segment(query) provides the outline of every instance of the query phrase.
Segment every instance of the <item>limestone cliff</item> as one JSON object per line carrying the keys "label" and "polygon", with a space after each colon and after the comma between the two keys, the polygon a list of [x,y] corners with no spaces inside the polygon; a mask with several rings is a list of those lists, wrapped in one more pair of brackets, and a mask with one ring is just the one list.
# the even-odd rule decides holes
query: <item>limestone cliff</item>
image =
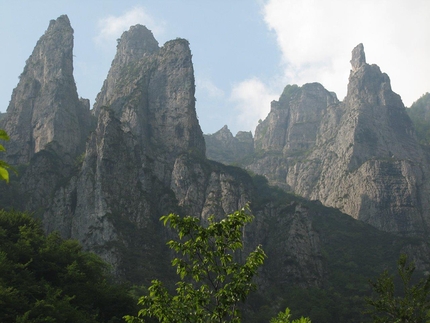
{"label": "limestone cliff", "polygon": [[[65,236],[79,240],[89,249],[97,252],[113,265],[118,275],[140,281],[147,279],[154,273],[165,271],[168,265],[159,258],[168,259],[165,248],[166,231],[158,220],[161,216],[172,212],[187,213],[204,219],[211,214],[222,215],[243,207],[250,198],[250,184],[243,181],[243,173],[206,160],[204,139],[195,113],[194,80],[191,52],[187,41],[180,39],[168,42],[160,48],[147,27],[137,25],[125,32],[119,41],[117,53],[93,110],[94,115],[98,117],[97,127],[88,139],[82,163],[73,177],[62,187],[55,192],[53,200],[43,215],[46,231],[59,230]],[[142,271],[136,275],[135,270],[140,267]]]}
{"label": "limestone cliff", "polygon": [[[78,99],[72,73],[72,30],[66,15],[52,22],[29,59],[11,101],[7,114],[0,122],[11,135],[8,160],[19,167],[19,177],[12,176],[11,184],[0,183],[0,206],[27,209],[41,218],[47,233],[56,230],[64,237],[79,240],[86,249],[96,252],[109,262],[118,277],[140,284],[156,278],[167,280],[171,277],[170,253],[165,244],[172,234],[159,221],[160,216],[173,212],[195,216],[204,222],[210,214],[219,218],[240,208],[250,201],[256,219],[244,229],[245,253],[261,243],[269,256],[259,278],[264,296],[257,302],[263,312],[284,300],[292,286],[331,288],[342,270],[368,270],[360,259],[372,259],[371,275],[385,267],[387,259],[394,261],[400,249],[414,254],[421,269],[430,269],[429,253],[425,242],[418,250],[410,240],[384,233],[318,203],[306,201],[269,185],[263,176],[251,176],[242,169],[209,160],[205,155],[205,141],[196,117],[192,57],[188,42],[182,39],[170,41],[160,47],[148,29],[138,25],[123,34],[118,44],[118,51],[92,111],[96,120],[92,128],[88,101]],[[389,79],[376,68],[365,63],[363,50],[358,48],[354,61],[347,100],[341,102],[319,84],[287,87],[278,102],[273,102],[270,116],[257,127],[255,142],[250,133],[240,132],[234,138],[227,127],[207,138],[207,142],[219,142],[237,155],[230,162],[246,162],[254,172],[264,174],[274,182],[307,196],[341,208],[359,218],[390,231],[412,233],[423,224],[424,213],[414,206],[425,208],[426,178],[423,156],[415,142],[413,132],[400,100],[389,88]],[[237,159],[254,154],[254,161]]]}
{"label": "limestone cliff", "polygon": [[430,145],[430,93],[427,93],[422,96],[415,102],[411,106],[407,111],[407,112],[411,119],[414,125],[419,142],[423,145],[428,149]]}
{"label": "limestone cliff", "polygon": [[90,120],[89,100],[79,100],[73,75],[73,31],[67,16],[62,16],[57,19],[51,21],[47,30],[37,43],[31,55],[28,59],[17,86],[14,90],[6,115],[0,122],[0,127],[7,131],[11,139],[11,144],[7,145],[8,159],[12,165],[28,163],[34,154],[42,150],[48,145],[55,146],[55,150],[64,157],[72,158],[84,149],[85,140],[89,132]]}
{"label": "limestone cliff", "polygon": [[[41,218],[47,232],[59,231],[63,237],[77,239],[89,250],[95,251],[111,264],[118,277],[130,279],[137,283],[169,276],[169,252],[164,244],[170,235],[159,221],[159,216],[174,212],[196,216],[204,221],[210,215],[221,217],[242,207],[256,196],[254,183],[246,172],[236,167],[223,165],[206,159],[204,139],[195,112],[193,65],[188,42],[181,39],[168,42],[160,47],[148,29],[138,25],[125,32],[119,41],[117,53],[93,109],[96,126],[87,138],[85,147],[80,154],[85,133],[81,129],[88,131],[88,101],[84,107],[78,99],[72,73],[72,31],[67,17],[63,16],[50,23],[48,30],[38,43],[15,90],[4,124],[11,135],[11,160],[16,164],[21,164],[19,178],[12,180],[12,185],[0,187],[0,199],[5,207],[16,207],[33,211]],[[311,222],[300,218],[298,210],[292,222],[287,219],[293,214],[285,213],[277,238],[283,240],[284,231],[288,231],[288,240],[276,247],[272,244],[280,259],[294,259],[282,273],[284,281],[320,286],[323,278],[321,269],[315,273],[313,268],[323,268],[318,256],[319,244],[312,231]],[[265,207],[252,229],[247,230],[247,248],[251,249],[270,235],[264,219],[267,213],[276,218],[284,211]],[[238,133],[233,139],[235,149],[242,149],[245,155],[253,150],[251,133]],[[62,119],[64,107],[71,117],[66,120]],[[290,253],[286,250],[293,244],[296,252]],[[45,126],[34,129],[33,121]],[[35,89],[27,84],[37,84]]]}
{"label": "limestone cliff", "polygon": [[369,223],[382,230],[412,235],[427,233],[430,217],[428,210],[429,202],[428,165],[425,155],[416,138],[412,123],[399,96],[391,90],[389,77],[380,71],[379,66],[366,64],[363,46],[360,44],[353,50],[347,97],[340,103],[333,94],[327,91],[320,84],[307,84],[300,88],[296,86],[287,86],[278,102],[272,102],[272,108],[267,118],[257,127],[255,135],[255,148],[257,152],[253,162],[248,165],[248,169],[266,176],[274,183],[307,198],[319,200],[326,205],[335,207],[356,218]]}
{"label": "limestone cliff", "polygon": [[251,132],[239,131],[234,138],[227,125],[226,125],[214,134],[208,134],[204,135],[206,146],[206,153],[208,158],[226,164],[243,164],[243,161],[252,156],[254,152],[254,141]]}

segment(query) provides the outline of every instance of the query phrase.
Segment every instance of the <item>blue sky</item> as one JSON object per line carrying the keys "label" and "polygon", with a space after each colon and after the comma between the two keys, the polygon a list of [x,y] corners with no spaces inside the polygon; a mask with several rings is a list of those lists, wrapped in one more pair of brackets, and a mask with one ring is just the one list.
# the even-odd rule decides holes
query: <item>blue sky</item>
{"label": "blue sky", "polygon": [[402,96],[405,105],[409,105],[430,89],[430,1],[424,0],[230,0],[180,0],[116,1],[79,0],[71,1],[55,0],[21,1],[0,0],[0,36],[3,41],[0,51],[1,72],[0,85],[0,111],[5,111],[23,68],[37,41],[47,28],[50,20],[67,13],[75,31],[74,70],[79,95],[93,102],[106,76],[116,50],[116,39],[132,25],[140,23],[152,30],[160,45],[169,40],[179,37],[189,40],[192,52],[196,79],[196,108],[203,133],[213,133],[227,123],[234,135],[239,130],[254,130],[259,119],[264,119],[270,109],[270,101],[279,97],[285,85],[295,83],[320,82],[329,90],[337,93],[339,100],[345,96],[350,67],[349,62],[352,48],[360,42],[364,43],[368,63],[375,63],[390,76],[393,90]]}

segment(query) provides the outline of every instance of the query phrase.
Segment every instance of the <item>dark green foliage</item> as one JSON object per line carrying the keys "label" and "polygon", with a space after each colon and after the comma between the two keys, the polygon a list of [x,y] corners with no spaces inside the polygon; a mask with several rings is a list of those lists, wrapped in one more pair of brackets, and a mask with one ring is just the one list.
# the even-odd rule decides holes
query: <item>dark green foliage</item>
{"label": "dark green foliage", "polygon": [[416,131],[417,137],[420,143],[426,145],[430,145],[430,93],[425,93],[422,97],[412,104],[410,108],[406,110],[414,125]]}
{"label": "dark green foliage", "polygon": [[243,247],[243,227],[253,219],[243,208],[218,222],[209,217],[207,227],[202,226],[199,219],[190,216],[182,217],[172,214],[161,218],[165,225],[169,224],[171,228],[177,231],[178,239],[169,241],[168,246],[177,253],[178,257],[173,259],[172,264],[176,269],[179,279],[176,285],[176,295],[172,296],[159,280],[154,280],[148,289],[149,294],[141,297],[139,303],[142,307],[137,317],[127,316],[127,322],[143,322],[144,317],[154,317],[160,322],[178,323],[191,322],[240,322],[239,303],[244,301],[250,292],[256,289],[256,285],[252,281],[258,269],[263,263],[265,256],[264,251],[259,247],[248,255],[243,264],[236,260],[241,257],[240,252]]}
{"label": "dark green foliage", "polygon": [[430,275],[425,279],[420,280],[417,284],[413,285],[411,282],[412,276],[415,270],[415,265],[412,263],[407,263],[407,256],[403,254],[399,257],[397,269],[401,286],[396,288],[394,278],[386,271],[375,281],[370,282],[375,294],[372,298],[367,298],[366,301],[371,308],[369,312],[373,316],[374,322],[383,323],[389,323],[393,322],[406,323],[420,323],[429,322],[430,318]]}
{"label": "dark green foliage", "polygon": [[290,313],[290,309],[288,308],[286,308],[285,312],[282,312],[278,313],[278,315],[270,320],[270,323],[311,323],[311,321],[309,318],[301,317],[301,318],[290,321],[291,314]]}
{"label": "dark green foliage", "polygon": [[120,322],[123,315],[133,309],[133,299],[122,286],[110,284],[107,269],[107,265],[96,255],[83,251],[81,246],[75,241],[61,239],[56,233],[45,236],[40,223],[26,214],[1,210],[0,215],[0,319],[1,323],[17,322]]}
{"label": "dark green foliage", "polygon": [[[354,322],[358,323],[369,322],[370,317],[363,313],[366,307],[365,298],[371,294],[371,289],[368,283],[369,279],[378,275],[385,269],[394,269],[394,265],[402,249],[406,246],[413,249],[419,246],[421,242],[419,238],[401,237],[388,233],[382,232],[367,224],[356,220],[338,210],[326,207],[317,201],[309,201],[269,185],[264,176],[252,175],[256,193],[252,200],[252,205],[254,212],[270,208],[275,209],[279,217],[267,217],[257,220],[267,226],[271,237],[263,244],[268,256],[263,269],[271,280],[268,284],[270,289],[260,289],[261,295],[252,295],[249,299],[255,312],[247,317],[246,322],[266,322],[277,313],[287,307],[291,309],[293,320],[303,316],[308,317],[314,322]],[[314,286],[304,286],[304,281],[293,281],[281,282],[282,277],[273,278],[280,271],[279,264],[276,260],[276,249],[287,236],[289,219],[294,215],[297,204],[307,211],[301,217],[309,218],[313,232],[317,234],[320,244],[320,256],[324,265],[323,283],[320,287]],[[281,252],[289,252],[288,248]],[[281,218],[286,219],[282,223]]]}

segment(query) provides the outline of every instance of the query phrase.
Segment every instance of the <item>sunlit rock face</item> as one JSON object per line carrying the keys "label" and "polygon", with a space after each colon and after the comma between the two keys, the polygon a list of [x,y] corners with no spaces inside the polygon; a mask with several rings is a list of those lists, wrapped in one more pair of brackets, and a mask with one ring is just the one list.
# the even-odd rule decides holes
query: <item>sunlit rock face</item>
{"label": "sunlit rock face", "polygon": [[187,213],[205,219],[212,214],[221,217],[242,207],[251,199],[252,187],[250,178],[244,173],[207,160],[205,156],[205,144],[195,111],[195,85],[191,51],[187,40],[179,39],[168,42],[161,47],[147,28],[139,25],[131,27],[118,41],[118,51],[91,114],[88,100],[79,100],[73,78],[73,31],[66,15],[50,23],[48,29],[37,44],[27,63],[11,102],[8,112],[1,122],[11,136],[8,160],[15,165],[26,164],[21,173],[20,183],[15,192],[20,194],[19,208],[35,212],[42,219],[46,232],[59,231],[63,237],[77,239],[89,250],[95,251],[111,264],[114,271],[119,277],[127,277],[140,282],[169,267],[165,229],[159,221],[160,217],[171,212]]}
{"label": "sunlit rock face", "polygon": [[[97,116],[102,106],[107,106],[115,112],[115,116],[120,120],[124,131],[130,131],[136,138],[149,155],[155,155],[159,162],[169,164],[170,171],[176,154],[192,151],[197,154],[205,156],[205,145],[201,129],[198,123],[195,110],[195,86],[191,52],[187,41],[182,39],[170,41],[160,48],[150,31],[145,26],[135,25],[122,35],[118,42],[117,53],[100,93],[97,97],[93,112]],[[168,183],[169,179],[169,174],[159,174]]]}
{"label": "sunlit rock face", "polygon": [[319,200],[326,205],[335,207],[356,218],[369,223],[382,230],[412,235],[426,233],[429,221],[428,207],[429,203],[428,164],[424,153],[416,139],[414,129],[399,95],[392,91],[389,78],[386,74],[381,72],[378,66],[366,64],[363,45],[359,44],[353,51],[351,60],[352,68],[350,73],[347,97],[340,103],[333,94],[327,91],[320,84],[306,84],[302,87],[287,86],[279,100],[272,102],[271,111],[266,119],[258,125],[255,134],[255,159],[246,167],[254,172],[265,175],[271,182],[305,197]]}
{"label": "sunlit rock face", "polygon": [[[58,231],[63,237],[77,239],[88,250],[94,251],[108,261],[117,277],[148,285],[153,278],[169,279],[171,254],[165,244],[173,235],[159,220],[160,216],[173,212],[198,217],[204,224],[212,214],[218,219],[250,203],[256,219],[244,229],[245,255],[260,243],[270,257],[259,278],[265,291],[280,287],[286,290],[292,285],[322,287],[327,279],[327,259],[324,243],[336,244],[335,223],[347,220],[346,236],[356,237],[367,231],[364,224],[326,208],[317,203],[310,206],[296,200],[276,200],[276,196],[284,196],[279,191],[261,190],[245,170],[208,160],[205,155],[205,142],[196,116],[194,95],[195,87],[191,52],[188,42],[182,39],[170,41],[160,47],[150,31],[144,26],[133,26],[119,40],[116,56],[91,113],[88,101],[78,99],[72,73],[73,31],[65,15],[52,22],[29,59],[1,124],[11,135],[7,159],[20,168],[20,177],[9,185],[0,182],[0,205],[28,210],[42,220],[46,232]],[[412,233],[418,226],[422,213],[407,213],[408,224],[401,228],[400,212],[411,203],[423,206],[425,191],[418,196],[417,187],[424,188],[425,169],[420,166],[421,155],[406,125],[399,99],[389,88],[389,80],[375,67],[367,65],[359,56],[351,77],[348,98],[342,103],[319,83],[287,87],[279,100],[272,103],[272,112],[257,128],[254,141],[250,132],[240,132],[234,138],[227,127],[213,135],[215,139],[226,144],[237,156],[246,156],[249,169],[265,175],[275,183],[343,209],[356,217],[392,231]],[[393,124],[405,127],[395,140],[389,141]],[[376,142],[363,135],[361,129],[381,132]],[[393,213],[375,217],[383,206],[387,204]],[[424,269],[428,263],[424,256],[419,259]],[[429,254],[424,246],[420,251],[419,256]],[[378,117],[376,109],[391,117]],[[329,216],[331,220],[329,227],[324,223]],[[364,199],[363,192],[369,193],[368,200]],[[380,237],[374,229],[372,236]]]}
{"label": "sunlit rock face", "polygon": [[9,161],[14,165],[28,163],[34,154],[44,149],[49,145],[65,158],[72,158],[78,153],[83,151],[91,123],[89,101],[78,98],[76,87],[73,75],[73,30],[67,16],[61,16],[57,19],[51,21],[47,30],[37,43],[31,55],[28,59],[17,86],[13,91],[10,103],[6,114],[0,123],[0,127],[7,131],[11,139],[10,143],[7,147]]}

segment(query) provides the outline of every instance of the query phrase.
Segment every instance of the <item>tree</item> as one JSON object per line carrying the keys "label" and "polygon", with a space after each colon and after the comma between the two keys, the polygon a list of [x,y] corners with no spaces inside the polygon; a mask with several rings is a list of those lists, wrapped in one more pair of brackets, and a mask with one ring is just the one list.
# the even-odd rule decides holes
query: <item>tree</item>
{"label": "tree", "polygon": [[[9,164],[2,160],[0,160],[0,178],[1,180],[5,180],[8,184],[9,180],[9,174],[8,169],[12,169],[13,170]],[[0,129],[0,139],[8,141],[9,140],[9,136],[7,134],[5,130]],[[6,150],[3,145],[0,144],[0,151],[6,151]]]}
{"label": "tree", "polygon": [[107,264],[94,254],[88,252],[84,252],[78,242],[70,240],[63,240],[56,232],[45,236],[40,223],[24,213],[0,210],[0,322],[5,323],[13,322],[24,323],[48,322],[63,323],[74,322],[93,323],[104,322],[108,323],[121,322],[121,317],[135,308],[135,299],[130,296],[127,289],[123,286],[110,283]]}
{"label": "tree", "polygon": [[246,207],[227,216],[217,223],[212,216],[208,220],[208,224],[205,228],[197,218],[189,216],[183,217],[173,214],[161,218],[165,225],[169,224],[171,228],[177,231],[178,239],[169,241],[167,245],[179,255],[172,260],[172,266],[176,267],[176,271],[179,276],[179,280],[176,284],[176,293],[173,297],[159,280],[153,280],[148,290],[149,294],[141,297],[138,304],[142,307],[138,313],[138,317],[126,316],[126,321],[131,323],[144,322],[144,317],[154,317],[160,322],[179,323],[192,322],[196,323],[205,322],[240,322],[239,302],[244,301],[249,293],[257,288],[252,281],[259,268],[263,263],[266,256],[260,245],[248,255],[243,264],[237,261],[243,248],[243,227],[253,220]]}
{"label": "tree", "polygon": [[430,275],[425,279],[421,279],[416,285],[411,285],[411,278],[415,268],[414,263],[407,263],[407,256],[403,253],[399,258],[397,267],[402,289],[401,296],[397,296],[393,276],[389,275],[385,270],[380,277],[375,282],[371,281],[370,283],[374,291],[377,295],[372,298],[367,298],[366,301],[371,307],[370,313],[375,322],[382,323],[390,323],[394,322],[403,323],[418,323],[430,321],[430,301],[429,297],[430,289]]}
{"label": "tree", "polygon": [[271,319],[270,322],[271,323],[311,323],[311,320],[308,318],[301,317],[301,318],[290,321],[291,314],[290,313],[290,309],[288,308],[286,308],[285,312],[280,312],[276,317]]}

